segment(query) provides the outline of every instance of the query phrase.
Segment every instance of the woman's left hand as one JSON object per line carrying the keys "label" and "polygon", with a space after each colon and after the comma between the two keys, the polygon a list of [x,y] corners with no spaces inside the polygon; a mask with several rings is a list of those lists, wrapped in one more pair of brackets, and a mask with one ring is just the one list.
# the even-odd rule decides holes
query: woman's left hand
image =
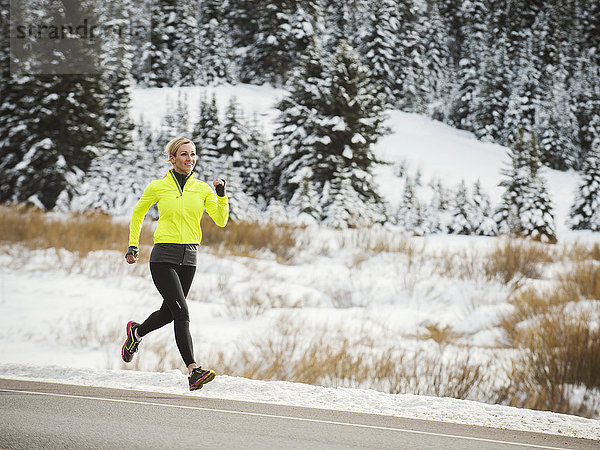
{"label": "woman's left hand", "polygon": [[214,186],[217,194],[219,197],[223,197],[225,194],[225,186],[226,182],[222,179],[218,178],[216,178],[213,183]]}

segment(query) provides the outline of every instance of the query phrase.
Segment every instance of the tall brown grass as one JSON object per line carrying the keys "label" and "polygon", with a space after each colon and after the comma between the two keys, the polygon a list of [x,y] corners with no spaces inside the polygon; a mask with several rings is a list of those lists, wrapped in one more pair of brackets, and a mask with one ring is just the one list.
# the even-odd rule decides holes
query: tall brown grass
{"label": "tall brown grass", "polygon": [[[111,216],[98,212],[59,215],[47,213],[37,208],[27,206],[15,205],[9,206],[3,204],[0,208],[0,235],[3,243],[18,243],[32,249],[59,248],[85,255],[92,251],[103,250],[122,250],[127,248],[129,229],[128,225],[114,221]],[[146,227],[139,241],[146,245],[151,244],[151,230]]]}
{"label": "tall brown grass", "polygon": [[[129,223],[115,221],[110,215],[93,211],[83,213],[58,215],[48,213],[34,207],[18,205],[0,205],[0,242],[9,244],[18,243],[32,249],[61,248],[84,256],[93,251],[102,250],[126,250],[129,236]],[[263,224],[238,221],[230,221],[225,230],[218,227],[206,216],[202,219],[203,237],[202,245],[222,253],[243,256],[252,256],[265,251],[271,251],[280,262],[288,262],[293,255],[297,245],[295,237],[297,231],[296,227],[267,223]],[[141,260],[147,260],[153,241],[152,236],[154,228],[152,220],[146,219],[140,238]]]}
{"label": "tall brown grass", "polygon": [[392,344],[377,346],[368,335],[349,338],[341,333],[332,333],[328,330],[317,331],[307,342],[300,327],[284,322],[278,324],[278,331],[268,336],[257,337],[250,346],[240,347],[234,354],[222,352],[206,357],[214,367],[223,372],[249,378],[267,380],[282,380],[334,387],[363,387],[391,393],[406,393],[463,398],[469,398],[487,382],[483,363],[477,363],[470,358],[468,350],[462,349],[450,357],[440,347],[428,352],[409,351]]}
{"label": "tall brown grass", "polygon": [[600,319],[600,292],[599,287],[600,269],[592,264],[576,263],[568,273],[561,276],[552,286],[541,289],[528,288],[515,293],[511,299],[513,311],[501,319],[500,325],[504,332],[504,344],[519,351],[518,356],[511,361],[508,371],[511,383],[498,400],[515,406],[595,417],[600,411],[600,404],[587,401],[575,400],[574,390],[578,390],[590,393],[595,389],[600,389]]}
{"label": "tall brown grass", "polygon": [[269,222],[264,223],[240,221],[229,221],[225,230],[218,228],[210,218],[204,215],[201,224],[203,232],[202,245],[207,246],[226,254],[232,254],[240,256],[253,256],[260,252],[269,251],[274,255],[278,262],[289,262],[297,248],[296,235],[299,228],[290,225],[276,224]]}
{"label": "tall brown grass", "polygon": [[489,279],[496,279],[505,284],[513,283],[519,285],[526,279],[535,279],[540,277],[542,265],[553,262],[556,259],[552,253],[554,251],[550,246],[518,239],[509,239],[501,242],[486,258],[484,264],[484,272]]}

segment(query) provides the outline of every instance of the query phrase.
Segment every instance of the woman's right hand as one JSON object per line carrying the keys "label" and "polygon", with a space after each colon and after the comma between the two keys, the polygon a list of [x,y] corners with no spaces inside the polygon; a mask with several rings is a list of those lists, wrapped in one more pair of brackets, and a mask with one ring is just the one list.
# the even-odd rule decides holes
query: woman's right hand
{"label": "woman's right hand", "polygon": [[139,252],[138,247],[133,246],[129,246],[127,251],[125,255],[126,262],[129,264],[133,264],[137,262]]}

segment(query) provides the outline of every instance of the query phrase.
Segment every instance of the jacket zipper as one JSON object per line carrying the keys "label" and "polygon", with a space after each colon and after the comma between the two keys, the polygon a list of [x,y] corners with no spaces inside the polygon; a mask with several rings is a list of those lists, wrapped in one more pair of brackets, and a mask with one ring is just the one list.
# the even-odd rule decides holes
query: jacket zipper
{"label": "jacket zipper", "polygon": [[[184,210],[183,201],[183,191],[174,173],[170,169],[171,176],[177,188],[180,195],[179,195],[181,207],[180,210],[180,241],[184,240],[183,239],[182,231],[183,227],[183,216]],[[183,248],[182,256],[179,265],[183,265],[184,260],[185,256],[185,244],[182,244]]]}

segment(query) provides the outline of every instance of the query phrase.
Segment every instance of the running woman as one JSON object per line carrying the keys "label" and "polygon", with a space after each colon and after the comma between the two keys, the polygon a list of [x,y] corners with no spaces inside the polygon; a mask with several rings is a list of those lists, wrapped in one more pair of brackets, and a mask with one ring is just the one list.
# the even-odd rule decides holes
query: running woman
{"label": "running woman", "polygon": [[125,258],[128,264],[137,263],[140,233],[145,215],[153,203],[158,205],[159,218],[154,235],[154,245],[151,253],[149,266],[153,281],[163,300],[161,307],[140,324],[130,320],[126,326],[127,336],[122,348],[122,359],[127,363],[132,360],[143,336],[173,321],[176,344],[188,370],[189,390],[198,390],[215,377],[215,371],[202,369],[195,361],[189,326],[190,317],[186,300],[196,269],[197,252],[202,236],[200,221],[205,209],[218,226],[223,227],[227,224],[229,212],[228,198],[225,194],[225,181],[218,178],[213,181],[216,193],[206,183],[195,179],[192,171],[196,163],[196,150],[193,141],[178,136],[166,145],[165,152],[172,167],[162,179],[151,181],[134,207],[130,224],[129,245]]}

